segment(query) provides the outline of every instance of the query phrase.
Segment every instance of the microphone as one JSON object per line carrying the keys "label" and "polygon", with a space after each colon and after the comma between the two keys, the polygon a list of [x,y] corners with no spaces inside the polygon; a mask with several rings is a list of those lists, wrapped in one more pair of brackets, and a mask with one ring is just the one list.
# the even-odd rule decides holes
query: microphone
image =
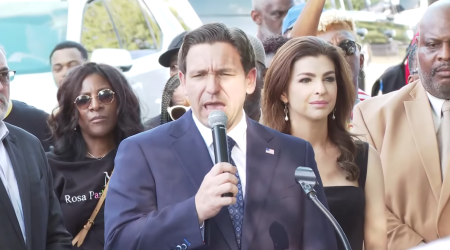
{"label": "microphone", "polygon": [[350,244],[344,232],[339,224],[333,216],[327,209],[320,201],[317,197],[314,187],[317,183],[315,173],[311,168],[307,167],[298,167],[295,171],[295,179],[297,183],[301,185],[302,188],[306,194],[327,218],[331,223],[335,229],[341,240],[346,250],[351,250]]}
{"label": "microphone", "polygon": [[[227,139],[226,128],[228,120],[226,115],[223,111],[219,110],[214,110],[209,114],[208,119],[208,123],[212,131],[213,143],[215,159],[215,164],[222,162],[230,163],[230,156],[229,156]],[[233,193],[226,193],[221,195],[223,197],[233,197]]]}

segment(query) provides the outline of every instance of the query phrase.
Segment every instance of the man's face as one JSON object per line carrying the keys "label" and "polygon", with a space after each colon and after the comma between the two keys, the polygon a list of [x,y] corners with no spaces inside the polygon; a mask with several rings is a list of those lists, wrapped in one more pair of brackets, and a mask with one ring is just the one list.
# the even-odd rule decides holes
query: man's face
{"label": "man's face", "polygon": [[450,29],[448,28],[450,25],[450,5],[446,8],[444,7],[440,9],[435,8],[431,10],[424,16],[420,25],[420,34],[417,55],[418,57],[419,75],[423,85],[427,92],[436,97],[442,99],[450,99]]}
{"label": "man's face", "polygon": [[258,26],[262,35],[266,38],[273,36],[280,35],[282,30],[282,23],[288,11],[293,5],[293,0],[263,0],[257,10],[258,15],[254,19]]}
{"label": "man's face", "polygon": [[172,57],[170,61],[170,77],[174,76],[174,75],[178,74],[178,53],[175,53]]}
{"label": "man's face", "polygon": [[10,87],[9,89],[10,84],[8,74],[9,73],[9,69],[7,63],[6,58],[2,51],[0,49],[0,120],[3,120],[5,117],[8,109],[10,94]]}
{"label": "man's face", "polygon": [[251,94],[255,89],[256,69],[254,68],[247,74],[245,74],[238,51],[231,45],[227,43],[215,43],[211,44],[200,44],[192,46],[189,50],[186,59],[186,73],[179,72],[180,80],[193,112],[202,124],[208,127],[208,117],[211,111],[216,110],[221,110],[225,112],[228,118],[228,129],[233,128],[242,118],[243,112],[242,112],[246,94]]}
{"label": "man's face", "polygon": [[68,49],[63,49],[55,51],[51,59],[52,71],[55,82],[59,89],[69,69],[82,64],[86,61],[83,57],[80,51],[75,48],[66,48]]}

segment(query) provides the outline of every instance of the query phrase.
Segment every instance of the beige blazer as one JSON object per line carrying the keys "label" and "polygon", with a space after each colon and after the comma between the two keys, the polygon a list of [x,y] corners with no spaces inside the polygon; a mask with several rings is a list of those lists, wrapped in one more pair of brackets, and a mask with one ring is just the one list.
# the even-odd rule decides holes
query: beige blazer
{"label": "beige blazer", "polygon": [[377,149],[380,154],[384,174],[388,235],[388,250],[404,250],[418,245],[421,241],[428,242],[450,235],[450,171],[446,171],[446,175],[442,181],[437,138],[432,115],[432,110],[425,90],[420,81],[416,81],[395,92],[366,100],[355,107],[353,121],[353,132],[362,135],[364,139]]}

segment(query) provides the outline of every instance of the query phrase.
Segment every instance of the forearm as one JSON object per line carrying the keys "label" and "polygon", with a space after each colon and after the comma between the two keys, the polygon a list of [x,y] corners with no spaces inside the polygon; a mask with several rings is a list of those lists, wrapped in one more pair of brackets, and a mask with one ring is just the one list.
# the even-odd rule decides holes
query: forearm
{"label": "forearm", "polygon": [[156,249],[160,250],[169,249],[175,249],[176,246],[184,243],[191,249],[199,247],[204,244],[199,224],[196,210],[194,197],[187,200],[168,207],[163,208],[159,211],[153,211],[146,215],[144,214],[137,218],[127,221],[121,221],[121,216],[117,216],[108,224],[113,224],[118,226],[111,228],[105,226],[105,250],[121,250],[125,249],[136,250],[148,250],[150,245],[152,249]]}
{"label": "forearm", "polygon": [[295,23],[292,29],[291,33],[291,37],[312,36],[316,36],[317,34],[318,26],[323,9],[325,4],[325,0],[309,0],[306,4],[304,8]]}
{"label": "forearm", "polygon": [[388,249],[408,249],[415,246],[419,245],[424,239],[414,231],[407,225],[397,219],[397,217],[387,210],[386,214],[387,218],[388,244]]}

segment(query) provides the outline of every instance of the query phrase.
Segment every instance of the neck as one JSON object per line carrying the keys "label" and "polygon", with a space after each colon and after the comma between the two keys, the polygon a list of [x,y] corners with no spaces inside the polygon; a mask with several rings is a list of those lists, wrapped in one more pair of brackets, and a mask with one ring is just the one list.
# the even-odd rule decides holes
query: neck
{"label": "neck", "polygon": [[227,133],[228,133],[234,129],[239,123],[241,121],[244,114],[244,113],[242,110],[239,115],[232,121],[231,120],[229,124],[228,122],[229,127],[227,127]]}
{"label": "neck", "polygon": [[98,158],[104,156],[110,152],[110,151],[116,147],[114,138],[113,136],[109,136],[102,138],[88,138],[84,135],[84,139],[86,143],[87,147],[87,152],[88,152],[93,155],[91,156],[87,153],[86,156],[91,157],[93,156]]}
{"label": "neck", "polygon": [[311,143],[314,149],[315,148],[325,147],[328,141],[328,129],[327,118],[319,121],[311,121],[304,118],[296,117],[298,118],[291,119],[291,135],[301,138]]}

